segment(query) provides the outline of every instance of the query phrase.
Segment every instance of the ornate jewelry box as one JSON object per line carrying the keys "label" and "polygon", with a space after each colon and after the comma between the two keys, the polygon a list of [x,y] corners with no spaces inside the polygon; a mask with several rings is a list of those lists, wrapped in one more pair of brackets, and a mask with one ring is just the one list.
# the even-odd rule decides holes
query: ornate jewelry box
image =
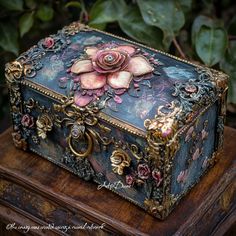
{"label": "ornate jewelry box", "polygon": [[164,219],[179,201],[217,161],[219,151],[222,147],[227,87],[227,76],[223,73],[182,60],[170,55],[89,27],[75,22],[55,34],[43,39],[12,62],[6,65],[6,79],[9,87],[11,111],[13,120],[13,140],[16,147],[34,152],[86,180],[93,180],[102,187],[106,187],[149,212],[157,218]]}

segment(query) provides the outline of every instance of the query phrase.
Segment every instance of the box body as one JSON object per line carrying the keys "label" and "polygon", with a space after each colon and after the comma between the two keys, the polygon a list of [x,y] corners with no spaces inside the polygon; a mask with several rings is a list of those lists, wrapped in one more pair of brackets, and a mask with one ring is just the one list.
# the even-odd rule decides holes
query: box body
{"label": "box body", "polygon": [[190,63],[167,54],[88,27],[75,22],[55,34],[43,39],[13,62],[6,65],[6,77],[9,87],[11,109],[13,120],[13,141],[18,148],[30,150],[76,174],[81,178],[98,183],[98,190],[104,186],[146,210],[157,218],[164,219],[179,201],[217,161],[219,151],[222,147],[227,87],[227,76],[223,73]]}

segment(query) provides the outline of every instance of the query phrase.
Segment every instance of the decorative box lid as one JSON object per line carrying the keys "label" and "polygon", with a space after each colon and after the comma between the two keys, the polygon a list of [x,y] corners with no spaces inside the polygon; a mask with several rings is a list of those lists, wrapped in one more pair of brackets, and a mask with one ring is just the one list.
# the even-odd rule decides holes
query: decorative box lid
{"label": "decorative box lid", "polygon": [[[193,64],[162,52],[144,46],[88,27],[75,22],[53,35],[41,40],[26,52],[19,56],[15,63],[10,66],[5,70],[17,68],[15,78],[22,78],[22,82],[57,100],[62,100],[72,96],[76,105],[80,107],[87,107],[94,103],[98,103],[101,110],[101,117],[111,123],[113,119],[118,126],[124,123],[129,130],[140,135],[145,136],[146,129],[151,129],[155,127],[154,117],[174,117],[181,122],[190,119],[195,116],[208,104],[214,102],[227,87],[226,82],[226,77],[223,73]],[[172,120],[166,120],[162,128],[163,135],[169,135]]]}

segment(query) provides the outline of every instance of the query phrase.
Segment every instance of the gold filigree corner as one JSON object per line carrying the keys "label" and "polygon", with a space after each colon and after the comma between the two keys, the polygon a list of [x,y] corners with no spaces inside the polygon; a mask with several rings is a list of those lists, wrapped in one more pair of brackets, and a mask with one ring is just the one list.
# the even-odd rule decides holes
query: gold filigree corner
{"label": "gold filigree corner", "polygon": [[173,206],[176,202],[177,201],[177,197],[171,194],[167,196],[166,196],[163,201],[164,202],[160,203],[157,201],[153,199],[145,199],[144,204],[147,209],[149,213],[161,219],[163,219],[168,216]]}
{"label": "gold filigree corner", "polygon": [[63,29],[66,34],[70,35],[74,35],[81,31],[87,31],[91,30],[89,26],[83,24],[78,21],[74,22],[73,22],[69,25],[64,27]]}
{"label": "gold filigree corner", "polygon": [[228,89],[228,82],[229,76],[226,74],[220,71],[214,70],[212,70],[212,74],[215,84],[217,88],[217,89],[223,92],[227,89]]}
{"label": "gold filigree corner", "polygon": [[154,215],[160,218],[162,218],[162,213],[164,209],[164,208],[159,202],[152,199],[145,199],[144,204],[150,214]]}
{"label": "gold filigree corner", "polygon": [[7,83],[9,83],[9,84],[16,81],[20,81],[18,80],[22,77],[24,68],[23,69],[23,65],[20,62],[16,61],[12,61],[14,62],[10,62],[5,65],[5,75]]}
{"label": "gold filigree corner", "polygon": [[[178,129],[178,122],[176,118],[177,115],[182,112],[182,110],[181,106],[176,106],[176,105],[173,100],[170,105],[168,103],[168,107],[164,106],[160,106],[157,110],[157,114],[155,115],[154,119],[146,119],[144,122],[144,127],[145,127],[147,131],[147,135],[149,140],[152,140],[153,143],[166,143],[173,138],[176,133]],[[168,112],[163,112],[164,109],[168,109]]]}

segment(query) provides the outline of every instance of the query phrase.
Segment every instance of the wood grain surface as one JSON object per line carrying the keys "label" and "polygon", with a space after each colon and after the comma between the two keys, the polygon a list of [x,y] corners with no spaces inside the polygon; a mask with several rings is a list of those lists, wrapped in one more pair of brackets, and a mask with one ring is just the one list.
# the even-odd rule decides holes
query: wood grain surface
{"label": "wood grain surface", "polygon": [[92,183],[81,180],[76,176],[48,161],[34,154],[16,149],[13,145],[9,129],[0,136],[0,220],[6,224],[14,222],[18,225],[46,225],[50,223],[57,225],[70,225],[95,224],[100,225],[104,224],[103,230],[89,230],[73,229],[65,232],[55,229],[49,231],[41,230],[30,231],[34,235],[53,235],[57,234],[80,235],[163,235],[222,235],[236,222],[236,206],[235,193],[236,185],[235,181],[236,173],[235,156],[236,158],[236,130],[226,127],[225,132],[225,140],[223,153],[218,163],[202,179],[179,204],[166,220],[161,221],[153,217],[138,207],[106,189],[97,190],[97,185]]}

